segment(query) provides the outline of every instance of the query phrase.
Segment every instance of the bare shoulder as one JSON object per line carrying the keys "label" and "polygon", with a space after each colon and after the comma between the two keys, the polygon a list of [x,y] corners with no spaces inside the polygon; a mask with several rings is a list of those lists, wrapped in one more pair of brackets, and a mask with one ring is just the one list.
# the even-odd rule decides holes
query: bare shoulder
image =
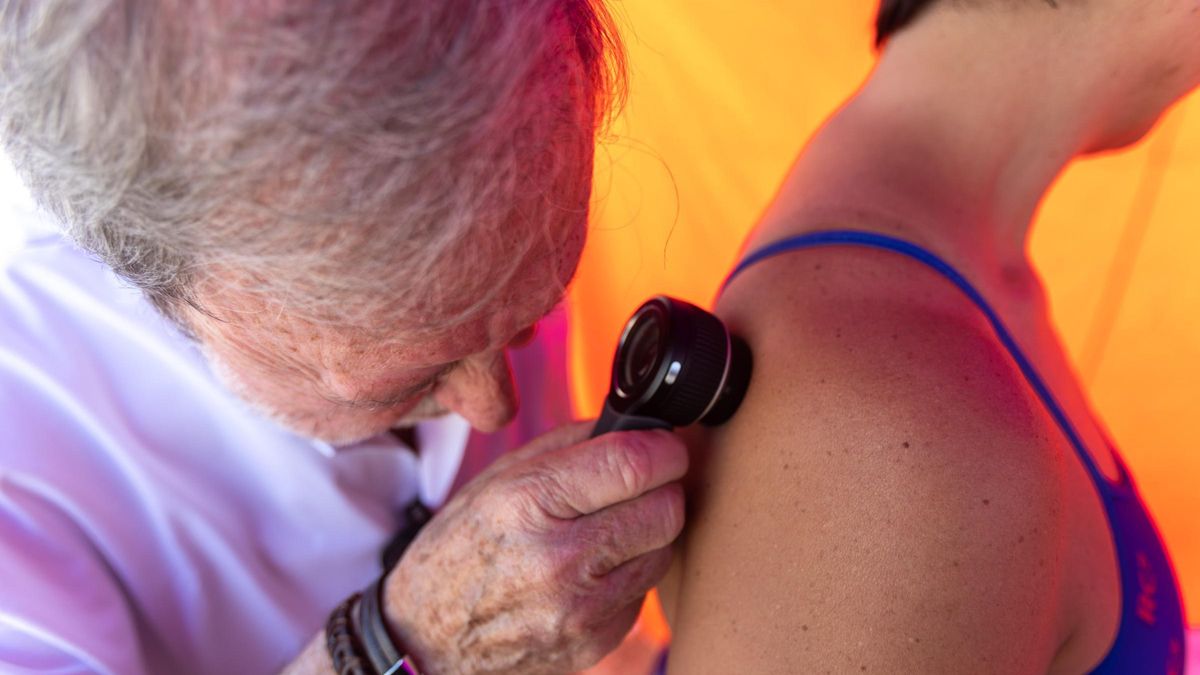
{"label": "bare shoulder", "polygon": [[739,414],[719,431],[696,439],[688,529],[666,602],[673,624],[672,672],[1046,672],[1063,637],[1060,568],[1064,443],[979,312],[951,285],[919,265],[888,253],[855,249],[822,249],[779,256],[747,271],[728,288],[717,310],[750,343],[756,358],[753,381]]}

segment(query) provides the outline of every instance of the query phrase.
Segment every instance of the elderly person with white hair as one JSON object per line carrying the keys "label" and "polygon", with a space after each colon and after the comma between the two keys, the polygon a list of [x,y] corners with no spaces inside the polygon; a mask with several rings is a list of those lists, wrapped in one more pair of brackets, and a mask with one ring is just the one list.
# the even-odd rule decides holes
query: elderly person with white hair
{"label": "elderly person with white hair", "polygon": [[[553,673],[587,667],[613,648],[632,625],[644,595],[664,573],[684,516],[679,481],[688,463],[682,443],[666,432],[622,432],[587,441],[587,425],[566,425],[506,454],[498,446],[565,420],[559,329],[534,337],[534,326],[558,304],[584,244],[595,131],[619,85],[620,49],[597,0],[218,1],[8,0],[0,3],[0,127],[7,154],[56,228],[26,222],[27,242],[0,264],[0,666],[2,672],[187,673]],[[508,350],[534,340],[517,375],[533,387],[533,400],[506,435],[494,435],[518,415]],[[423,506],[441,507],[419,534]]]}

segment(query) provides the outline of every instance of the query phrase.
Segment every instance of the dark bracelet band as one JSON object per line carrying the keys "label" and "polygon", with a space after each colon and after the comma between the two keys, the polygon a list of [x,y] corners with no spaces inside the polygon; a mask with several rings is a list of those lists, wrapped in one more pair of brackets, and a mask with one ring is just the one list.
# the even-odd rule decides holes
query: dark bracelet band
{"label": "dark bracelet band", "polygon": [[378,675],[420,675],[411,657],[396,643],[386,625],[382,610],[383,604],[382,595],[383,579],[381,576],[363,592],[361,601],[358,606],[358,621],[361,632],[366,658]]}
{"label": "dark bracelet band", "polygon": [[331,613],[325,628],[327,650],[331,658],[335,671],[340,675],[372,675],[369,664],[363,656],[363,649],[355,633],[351,614],[362,595],[356,593],[342,603]]}

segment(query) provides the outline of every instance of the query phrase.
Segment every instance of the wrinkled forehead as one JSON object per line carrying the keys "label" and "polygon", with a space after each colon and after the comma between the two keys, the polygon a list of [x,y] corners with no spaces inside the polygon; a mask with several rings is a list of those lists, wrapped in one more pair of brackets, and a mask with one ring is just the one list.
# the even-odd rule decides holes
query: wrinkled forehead
{"label": "wrinkled forehead", "polygon": [[[448,264],[440,268],[437,283],[446,287],[446,297],[453,297],[456,287],[478,288],[479,277],[494,280],[496,287],[488,290],[488,297],[460,320],[451,320],[442,328],[426,332],[415,327],[422,325],[437,325],[446,321],[446,308],[431,307],[432,316],[425,317],[413,316],[402,322],[392,341],[398,353],[416,361],[426,358],[438,363],[502,346],[523,330],[534,324],[561,303],[579,262],[585,238],[585,227],[581,222],[569,238],[531,249],[522,259],[517,260],[501,257],[467,266]],[[460,308],[472,303],[475,298],[458,298],[454,303]]]}
{"label": "wrinkled forehead", "polygon": [[[272,351],[286,349],[303,361],[318,356],[321,361],[355,359],[371,360],[385,355],[388,361],[416,367],[453,361],[479,352],[499,348],[558,306],[579,262],[586,235],[586,222],[580,219],[554,238],[536,237],[519,256],[502,247],[446,258],[433,267],[420,292],[422,298],[399,313],[383,311],[369,315],[362,325],[311,322],[288,310],[288,305],[230,290],[237,286],[210,285],[205,305],[218,308],[215,320],[200,319],[208,328],[197,334],[237,342],[248,348],[259,342]],[[353,277],[362,267],[347,263],[343,271],[347,278],[342,302],[372,305],[376,299],[356,293]],[[291,301],[302,305],[303,297]]]}

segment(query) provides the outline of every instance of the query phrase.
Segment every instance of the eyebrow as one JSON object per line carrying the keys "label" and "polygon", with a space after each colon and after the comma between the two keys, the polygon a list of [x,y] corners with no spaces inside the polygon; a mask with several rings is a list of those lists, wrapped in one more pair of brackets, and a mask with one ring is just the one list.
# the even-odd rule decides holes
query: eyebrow
{"label": "eyebrow", "polygon": [[[441,365],[436,373],[394,395],[384,399],[375,399],[364,397],[349,399],[327,392],[321,392],[322,398],[340,406],[357,409],[376,409],[392,407],[408,401],[421,393],[459,364],[458,360]],[[555,301],[546,312],[527,326],[522,331],[531,326],[535,326],[546,318],[563,308],[563,304],[567,296],[565,287],[556,297]]]}

